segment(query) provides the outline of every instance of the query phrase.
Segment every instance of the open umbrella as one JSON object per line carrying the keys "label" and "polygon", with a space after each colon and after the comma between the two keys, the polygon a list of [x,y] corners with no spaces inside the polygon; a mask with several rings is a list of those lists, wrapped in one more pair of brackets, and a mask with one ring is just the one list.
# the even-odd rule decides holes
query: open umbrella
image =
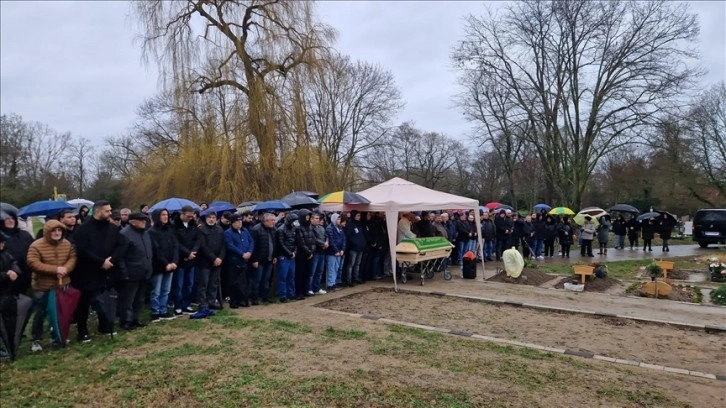
{"label": "open umbrella", "polygon": [[182,207],[186,206],[186,205],[190,206],[196,210],[199,210],[200,208],[197,204],[190,200],[182,198],[173,197],[161,201],[157,203],[150,207],[149,212],[152,212],[158,209],[165,209],[170,212],[180,211]]}
{"label": "open umbrella", "polygon": [[485,205],[489,210],[493,210],[495,209],[501,205],[502,205],[501,203],[497,202],[490,202]]}
{"label": "open umbrella", "polygon": [[18,210],[19,209],[11,204],[3,202],[0,202],[0,210],[4,211],[7,213],[11,215],[16,215],[17,217]]}
{"label": "open umbrella", "polygon": [[60,201],[44,200],[42,201],[37,201],[19,209],[17,216],[24,218],[34,216],[50,216],[58,214],[62,210],[68,209],[71,210],[76,210],[75,206],[65,201]]}
{"label": "open umbrella", "polygon": [[292,192],[296,194],[301,194],[312,198],[316,200],[321,196],[316,192],[310,191],[298,191],[296,192]]}
{"label": "open umbrella", "polygon": [[252,211],[258,212],[259,211],[281,211],[291,209],[292,207],[286,203],[278,200],[268,201],[259,203],[252,207]]}
{"label": "open umbrella", "polygon": [[647,212],[638,216],[635,220],[643,222],[642,221],[650,219],[654,219],[659,217],[662,215],[658,212],[653,211],[651,212]]}
{"label": "open umbrella", "polygon": [[327,194],[318,199],[318,202],[322,204],[370,204],[370,201],[364,197],[358,194],[352,192],[342,191],[338,191],[331,193]]}
{"label": "open umbrella", "polygon": [[10,297],[5,298],[5,301],[11,302],[15,302],[15,307],[6,308],[6,312],[0,313],[0,337],[11,360],[14,360],[17,353],[18,346],[24,329],[30,316],[30,311],[32,307],[33,301],[30,297],[24,295],[20,295],[17,299]]}
{"label": "open umbrella", "polygon": [[634,214],[639,214],[640,212],[638,209],[631,205],[627,204],[617,204],[609,208],[610,213],[611,212],[622,212]]}
{"label": "open umbrella", "polygon": [[[53,290],[49,291],[45,297],[47,302],[47,312],[49,321],[55,335],[60,345],[64,347],[69,333],[71,321],[81,295],[80,291],[74,288],[69,286],[65,287],[59,287]],[[59,277],[59,285],[61,281]]]}
{"label": "open umbrella", "polygon": [[499,204],[495,209],[495,211],[502,210],[502,209],[507,210],[514,211],[514,208],[511,206],[503,204]]}
{"label": "open umbrella", "polygon": [[485,206],[479,206],[479,209],[480,213],[486,213],[490,212],[489,208],[488,208]]}
{"label": "open umbrella", "polygon": [[534,210],[539,212],[540,211],[544,210],[545,211],[549,211],[553,208],[547,204],[541,203],[540,204],[536,204],[534,207]]}
{"label": "open umbrella", "polygon": [[578,212],[578,214],[584,214],[589,215],[593,217],[599,217],[603,215],[607,214],[607,211],[599,207],[585,207]]}
{"label": "open umbrella", "polygon": [[236,207],[236,211],[240,213],[247,211],[251,211],[254,206],[259,203],[261,203],[258,201],[246,201],[241,203]]}
{"label": "open umbrella", "polygon": [[94,202],[89,200],[80,198],[75,198],[77,199],[69,200],[68,203],[73,205],[77,207],[76,208],[80,209],[80,207],[84,205],[90,208],[94,205]]}
{"label": "open umbrella", "polygon": [[598,219],[594,216],[584,213],[578,213],[573,217],[573,221],[577,224],[582,226],[585,222],[585,217],[589,217],[591,218],[591,222],[597,227],[599,223]]}
{"label": "open umbrella", "polygon": [[304,208],[311,208],[319,206],[319,203],[314,199],[302,193],[292,193],[285,196],[280,200],[290,206],[290,207],[299,209]]}
{"label": "open umbrella", "polygon": [[229,212],[233,212],[237,211],[237,207],[236,207],[232,204],[230,202],[222,201],[215,201],[210,204],[208,209],[211,208],[216,212],[218,216],[223,213],[229,211]]}
{"label": "open umbrella", "polygon": [[576,213],[567,207],[556,207],[551,209],[548,213],[548,214],[557,215],[573,215]]}

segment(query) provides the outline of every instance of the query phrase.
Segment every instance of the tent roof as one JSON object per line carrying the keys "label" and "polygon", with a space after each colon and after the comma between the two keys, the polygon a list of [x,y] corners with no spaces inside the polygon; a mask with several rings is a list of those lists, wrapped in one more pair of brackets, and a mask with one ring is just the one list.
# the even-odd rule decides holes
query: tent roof
{"label": "tent roof", "polygon": [[401,178],[394,178],[358,193],[369,200],[371,204],[365,206],[365,211],[419,211],[437,209],[471,209],[478,208],[479,204],[477,200],[437,191],[416,184]]}

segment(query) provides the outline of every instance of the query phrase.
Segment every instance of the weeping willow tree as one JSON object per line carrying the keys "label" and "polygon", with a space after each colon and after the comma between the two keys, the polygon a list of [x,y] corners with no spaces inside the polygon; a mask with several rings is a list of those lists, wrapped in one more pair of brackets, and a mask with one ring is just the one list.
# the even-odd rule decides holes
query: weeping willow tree
{"label": "weeping willow tree", "polygon": [[297,79],[302,68],[320,66],[326,50],[335,37],[332,29],[315,21],[312,2],[226,0],[177,1],[157,0],[132,3],[133,11],[142,31],[141,38],[145,57],[159,67],[164,101],[143,130],[147,144],[134,186],[135,194],[154,197],[183,194],[196,200],[258,198],[274,198],[295,189],[327,189],[324,168],[314,161],[309,140],[305,136],[305,109],[301,81]]}

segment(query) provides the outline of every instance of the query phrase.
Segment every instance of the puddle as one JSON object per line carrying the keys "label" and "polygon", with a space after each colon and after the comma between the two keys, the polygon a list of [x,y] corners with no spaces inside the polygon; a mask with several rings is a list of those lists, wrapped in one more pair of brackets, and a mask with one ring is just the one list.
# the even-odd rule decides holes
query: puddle
{"label": "puddle", "polygon": [[707,280],[707,275],[706,273],[694,272],[689,272],[689,277],[684,281],[689,282],[706,282]]}

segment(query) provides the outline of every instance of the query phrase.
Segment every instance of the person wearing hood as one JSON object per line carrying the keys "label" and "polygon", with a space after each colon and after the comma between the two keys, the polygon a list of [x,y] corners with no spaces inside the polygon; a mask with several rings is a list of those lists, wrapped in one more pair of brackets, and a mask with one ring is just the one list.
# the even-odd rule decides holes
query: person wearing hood
{"label": "person wearing hood", "polygon": [[547,215],[545,219],[544,252],[544,257],[554,257],[554,244],[556,239],[558,235],[558,228],[554,218],[550,215]]}
{"label": "person wearing hood", "polygon": [[337,279],[342,267],[342,262],[346,249],[346,237],[344,232],[344,228],[346,224],[346,219],[335,213],[330,216],[331,221],[326,230],[326,234],[329,245],[327,252],[327,269],[326,286],[328,291],[338,290],[336,283]]}
{"label": "person wearing hood", "polygon": [[[22,272],[10,253],[5,250],[5,243],[8,238],[6,234],[0,232],[0,319],[5,325],[6,329],[15,327],[17,320],[17,300],[13,288],[13,284],[18,278]],[[4,350],[0,344],[0,357],[4,358],[9,357],[14,358],[11,354]]]}
{"label": "person wearing hood", "polygon": [[169,212],[165,209],[157,209],[152,212],[153,227],[150,230],[153,252],[153,271],[151,281],[152,288],[151,295],[151,321],[156,322],[162,319],[172,319],[176,316],[168,312],[168,303],[172,282],[173,272],[178,268],[179,260],[179,244],[169,219],[170,217]]}
{"label": "person wearing hood", "polygon": [[224,265],[231,280],[230,302],[230,308],[234,309],[240,307],[249,307],[251,303],[249,288],[250,284],[248,263],[251,258],[254,247],[254,243],[249,231],[241,217],[237,215],[233,215],[231,221],[231,226],[224,234],[226,250]]}
{"label": "person wearing hood", "polygon": [[[44,237],[33,242],[28,251],[27,261],[32,274],[32,286],[34,294],[35,314],[32,326],[32,351],[37,352],[43,350],[40,342],[42,338],[44,321],[47,308],[48,292],[58,287],[65,287],[71,283],[70,273],[76,268],[77,258],[73,245],[67,240],[63,238],[64,225],[56,220],[49,220],[43,225]],[[60,345],[56,340],[56,344]]]}
{"label": "person wearing hood", "polygon": [[[73,244],[74,242],[73,233],[75,229],[76,225],[77,212],[73,210],[68,209],[64,209],[59,212],[54,218],[61,222],[65,226],[64,233],[64,239],[68,240]],[[42,238],[45,230],[41,228],[36,235],[36,239]]]}
{"label": "person wearing hood", "polygon": [[302,299],[306,296],[312,296],[316,293],[308,288],[311,275],[312,262],[316,251],[316,238],[314,228],[312,224],[312,212],[307,209],[301,209],[298,213],[298,217],[299,225],[297,229],[297,251],[295,271],[295,285],[297,298]]}
{"label": "person wearing hood", "polygon": [[126,226],[121,230],[121,234],[125,239],[125,247],[119,268],[118,291],[118,303],[120,322],[120,328],[129,331],[143,326],[139,321],[139,316],[143,306],[147,280],[152,277],[153,265],[153,252],[150,234],[146,226],[148,219],[145,214],[139,212],[129,214]]}
{"label": "person wearing hood", "polygon": [[350,214],[351,218],[348,222],[344,230],[348,250],[347,252],[348,264],[341,282],[350,286],[363,283],[360,277],[360,267],[364,250],[366,246],[366,241],[361,220],[362,214],[354,209]]}
{"label": "person wearing hood", "polygon": [[2,221],[0,224],[0,232],[6,233],[5,249],[13,258],[20,268],[21,274],[18,279],[13,282],[13,289],[15,294],[26,293],[31,284],[31,275],[27,265],[26,259],[29,247],[34,241],[32,235],[28,232],[20,228],[18,221],[17,212],[5,209],[0,217]]}
{"label": "person wearing hood", "polygon": [[297,298],[295,288],[296,257],[298,253],[297,239],[298,233],[297,229],[298,219],[297,215],[290,213],[285,216],[283,225],[277,228],[275,235],[278,253],[277,289],[279,301],[283,303]]}
{"label": "person wearing hood", "polygon": [[559,224],[558,232],[560,245],[562,246],[562,250],[561,255],[564,258],[569,258],[570,250],[571,245],[574,243],[574,238],[575,230],[572,225],[569,217],[564,217],[563,222]]}
{"label": "person wearing hood", "polygon": [[609,215],[605,215],[599,218],[600,223],[596,229],[599,246],[599,255],[607,255],[607,251],[609,236],[611,228],[610,217]]}
{"label": "person wearing hood", "polygon": [[179,264],[177,268],[173,273],[172,282],[172,291],[171,295],[174,306],[174,315],[179,316],[185,313],[189,314],[194,313],[190,305],[192,301],[195,282],[195,275],[201,242],[200,237],[200,231],[194,218],[194,208],[188,205],[184,205],[181,209],[179,216],[174,219],[174,230],[179,246]]}
{"label": "person wearing hood", "polygon": [[[222,305],[218,298],[218,292],[220,281],[222,265],[225,260],[227,249],[225,235],[228,231],[232,231],[236,226],[239,231],[241,227],[241,219],[237,214],[230,215],[230,227],[226,232],[217,222],[217,216],[214,208],[209,208],[201,213],[202,224],[199,228],[200,236],[200,243],[198,261],[197,297],[201,311],[206,308],[221,310]],[[230,296],[233,291],[229,290]]]}
{"label": "person wearing hood", "polygon": [[258,305],[260,300],[265,303],[269,303],[270,283],[273,267],[277,262],[277,246],[275,235],[275,227],[276,217],[271,213],[264,213],[261,218],[262,222],[253,227],[250,231],[254,245],[251,259],[252,265],[250,281],[250,296],[252,299],[252,305]]}
{"label": "person wearing hood", "polygon": [[109,335],[113,334],[113,320],[107,318],[104,311],[102,294],[109,288],[109,280],[115,266],[119,264],[124,248],[124,240],[118,228],[110,223],[111,211],[111,205],[106,201],[97,201],[93,207],[93,216],[77,227],[74,233],[76,249],[78,256],[78,264],[71,274],[72,285],[82,292],[74,315],[78,330],[78,342],[89,342],[91,339],[88,332],[88,319],[89,307],[93,307],[99,317],[99,333]]}
{"label": "person wearing hood", "polygon": [[646,249],[650,252],[652,252],[652,241],[655,235],[656,227],[655,223],[652,219],[642,220],[641,232],[644,244],[643,251],[646,251]]}
{"label": "person wearing hood", "polygon": [[625,241],[625,237],[627,233],[627,229],[626,222],[622,214],[620,214],[617,219],[613,221],[612,230],[616,238],[615,249],[624,249]]}
{"label": "person wearing hood", "polygon": [[80,224],[84,223],[88,218],[89,220],[89,207],[85,205],[81,205],[81,206],[78,211],[78,215],[77,220],[78,218],[78,223]]}
{"label": "person wearing hood", "polygon": [[582,241],[581,251],[581,256],[593,257],[592,248],[592,243],[596,230],[594,225],[590,216],[584,216],[584,222],[580,229],[580,238]]}

